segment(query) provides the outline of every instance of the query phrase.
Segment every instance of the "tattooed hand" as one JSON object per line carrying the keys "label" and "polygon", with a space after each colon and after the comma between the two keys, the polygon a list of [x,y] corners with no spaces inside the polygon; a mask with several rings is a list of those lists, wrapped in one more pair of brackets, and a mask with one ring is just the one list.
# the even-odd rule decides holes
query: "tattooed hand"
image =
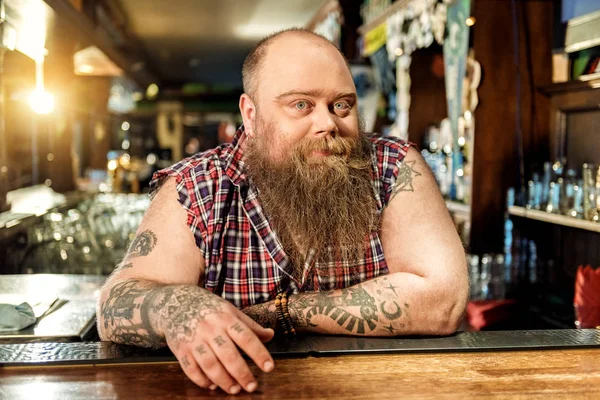
{"label": "tattooed hand", "polygon": [[256,390],[257,384],[248,366],[240,354],[236,345],[244,351],[263,371],[268,372],[274,368],[274,361],[262,343],[271,339],[274,334],[273,330],[263,328],[228,302],[206,290],[195,286],[160,286],[143,281],[127,280],[113,285],[107,300],[103,303],[100,311],[105,330],[110,333],[110,339],[116,342],[151,347],[156,347],[165,341],[179,361],[184,371],[189,378],[201,387],[214,389],[218,386],[228,393],[237,395],[242,388],[249,392]]}
{"label": "tattooed hand", "polygon": [[229,394],[237,394],[242,388],[250,392],[256,390],[257,384],[249,368],[236,347],[238,346],[265,372],[271,371],[274,365],[273,360],[261,341],[269,341],[273,336],[273,331],[263,328],[222,298],[200,288],[188,286],[164,288],[165,293],[159,301],[157,318],[163,330],[167,343],[180,362],[184,371],[190,378],[201,386],[215,389],[217,385]]}

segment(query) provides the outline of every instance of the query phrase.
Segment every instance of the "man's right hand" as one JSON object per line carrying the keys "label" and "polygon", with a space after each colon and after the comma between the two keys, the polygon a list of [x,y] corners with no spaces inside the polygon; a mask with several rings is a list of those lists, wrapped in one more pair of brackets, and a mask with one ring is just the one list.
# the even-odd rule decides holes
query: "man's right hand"
{"label": "man's right hand", "polygon": [[263,343],[270,340],[274,334],[273,329],[265,329],[225,300],[202,288],[190,286],[167,286],[160,289],[159,301],[154,303],[152,307],[156,318],[154,323],[158,331],[163,333],[170,348],[179,361],[186,375],[200,387],[214,389],[218,386],[228,393],[237,394],[243,389],[249,392],[256,390],[257,384],[248,366],[242,357],[236,345],[244,351],[263,372],[270,372],[274,366],[273,360]]}

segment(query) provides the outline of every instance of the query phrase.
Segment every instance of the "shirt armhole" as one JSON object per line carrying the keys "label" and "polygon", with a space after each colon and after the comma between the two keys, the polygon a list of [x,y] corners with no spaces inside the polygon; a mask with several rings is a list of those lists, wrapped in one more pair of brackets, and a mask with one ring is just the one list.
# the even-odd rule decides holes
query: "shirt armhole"
{"label": "shirt armhole", "polygon": [[384,208],[388,204],[396,184],[399,169],[403,162],[411,146],[415,146],[410,142],[406,141],[402,141],[397,143],[397,145],[393,147],[393,151],[390,152],[385,163],[385,168],[391,168],[392,172],[390,175],[390,179],[385,191],[384,202]]}
{"label": "shirt armhole", "polygon": [[200,250],[205,263],[207,259],[206,244],[206,240],[207,230],[205,225],[200,216],[198,208],[202,207],[201,202],[196,201],[193,197],[194,189],[191,179],[185,179],[182,172],[168,168],[155,173],[150,183],[150,190],[149,194],[151,198],[155,197],[167,178],[172,177],[176,178],[176,189],[178,193],[178,200],[182,207],[186,211],[187,217],[187,224],[193,235],[197,246]]}

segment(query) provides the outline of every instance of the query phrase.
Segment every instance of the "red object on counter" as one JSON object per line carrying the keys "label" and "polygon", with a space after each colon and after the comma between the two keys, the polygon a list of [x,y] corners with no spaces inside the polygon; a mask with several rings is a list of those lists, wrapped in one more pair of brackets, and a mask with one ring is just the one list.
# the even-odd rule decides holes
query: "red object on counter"
{"label": "red object on counter", "polygon": [[590,265],[586,265],[585,267],[581,266],[578,267],[575,283],[574,305],[576,317],[576,327],[583,329],[600,327],[600,268],[592,269]]}
{"label": "red object on counter", "polygon": [[502,300],[479,300],[469,302],[467,308],[467,318],[469,323],[474,329],[478,331],[485,327],[507,320],[513,315],[513,307],[516,303],[516,301],[512,299],[504,299]]}

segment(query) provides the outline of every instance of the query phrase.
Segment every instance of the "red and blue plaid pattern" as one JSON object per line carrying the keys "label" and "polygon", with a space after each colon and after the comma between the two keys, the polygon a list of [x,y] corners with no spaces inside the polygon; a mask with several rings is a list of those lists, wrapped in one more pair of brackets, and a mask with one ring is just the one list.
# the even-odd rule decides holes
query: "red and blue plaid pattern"
{"label": "red and blue plaid pattern", "polygon": [[[308,257],[302,278],[298,280],[292,277],[291,264],[261,207],[256,190],[246,179],[241,144],[245,138],[242,126],[236,134],[233,142],[187,158],[172,166],[155,173],[150,186],[152,192],[158,188],[160,180],[168,176],[176,178],[179,201],[187,212],[187,223],[204,258],[205,264],[204,287],[221,296],[240,309],[274,299],[280,290],[296,293],[300,291],[323,291],[344,288],[389,272],[378,233],[374,231],[366,238],[369,242],[364,259],[347,262],[316,263]],[[398,169],[411,144],[396,138],[373,137],[372,141],[372,182],[379,214],[388,203],[398,173]]]}

